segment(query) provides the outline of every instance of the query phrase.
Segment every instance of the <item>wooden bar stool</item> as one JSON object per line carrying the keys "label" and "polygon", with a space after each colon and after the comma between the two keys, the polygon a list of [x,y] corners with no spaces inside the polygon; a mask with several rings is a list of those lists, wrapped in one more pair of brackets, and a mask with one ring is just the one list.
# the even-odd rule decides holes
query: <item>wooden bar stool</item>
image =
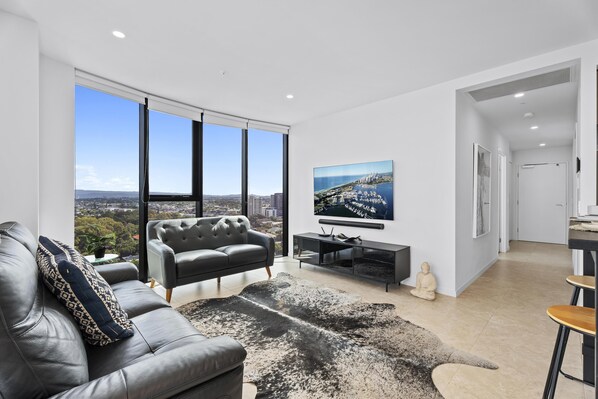
{"label": "wooden bar stool", "polygon": [[566,281],[573,286],[573,295],[571,296],[571,300],[570,305],[577,305],[577,301],[579,298],[579,294],[582,289],[594,291],[596,288],[596,281],[593,276],[572,276],[567,277]]}
{"label": "wooden bar stool", "polygon": [[556,305],[548,308],[547,313],[550,318],[559,324],[559,328],[547,379],[543,396],[544,399],[554,398],[559,371],[560,371],[568,339],[569,333],[572,330],[588,336],[595,337],[596,333],[595,316],[595,310],[592,308],[581,307],[572,305]]}
{"label": "wooden bar stool", "polygon": [[[570,305],[574,306],[577,304],[581,290],[582,289],[594,291],[595,289],[595,280],[593,276],[587,276],[571,275],[566,278],[566,282],[574,287],[573,293],[570,301]],[[560,361],[554,383],[556,387],[556,379],[559,373],[569,379],[573,380],[593,386],[595,386],[571,375],[566,373],[561,370],[562,361],[568,340],[569,330],[566,333],[562,334],[560,327],[557,336],[557,340],[555,344],[555,352],[558,346],[561,335],[564,335],[562,345],[562,353]],[[554,364],[551,363],[548,379],[550,381],[551,374]],[[548,380],[546,386],[546,387],[550,386]],[[553,356],[553,360],[554,360],[556,351]]]}
{"label": "wooden bar stool", "polygon": [[[577,305],[578,300],[581,289],[591,291],[595,291],[595,280],[594,276],[576,275],[571,275],[566,278],[566,282],[573,286],[574,288],[571,300],[569,305]],[[559,369],[559,373],[569,379],[583,383],[594,387],[595,385],[590,382],[587,382],[583,380],[566,373]],[[567,343],[565,342],[565,348]]]}
{"label": "wooden bar stool", "polygon": [[595,289],[595,276],[587,276],[571,275],[566,278],[566,282],[573,286],[574,288],[573,294],[571,300],[570,305],[576,305],[578,301],[579,296],[581,289],[589,290],[594,291]]}

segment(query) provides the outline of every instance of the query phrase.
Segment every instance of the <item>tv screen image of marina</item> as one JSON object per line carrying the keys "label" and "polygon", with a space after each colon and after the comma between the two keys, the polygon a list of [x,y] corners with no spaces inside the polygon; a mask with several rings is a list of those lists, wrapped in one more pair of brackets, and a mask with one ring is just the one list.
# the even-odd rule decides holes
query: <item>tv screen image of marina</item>
{"label": "tv screen image of marina", "polygon": [[320,167],[314,168],[314,214],[322,216],[333,216],[372,219],[393,220],[393,161],[380,161],[376,162]]}

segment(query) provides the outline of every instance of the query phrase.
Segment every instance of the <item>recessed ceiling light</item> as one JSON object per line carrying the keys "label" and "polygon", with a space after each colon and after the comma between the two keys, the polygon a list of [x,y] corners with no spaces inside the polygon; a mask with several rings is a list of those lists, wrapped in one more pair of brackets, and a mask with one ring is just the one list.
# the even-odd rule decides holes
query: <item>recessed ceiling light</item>
{"label": "recessed ceiling light", "polygon": [[294,97],[294,95],[292,94],[287,94],[286,97],[288,99],[293,99]]}
{"label": "recessed ceiling light", "polygon": [[541,147],[545,147],[546,145],[546,143],[540,143],[539,146]]}
{"label": "recessed ceiling light", "polygon": [[115,30],[116,31],[112,31],[113,36],[118,37],[116,38],[122,39],[126,37],[126,36],[123,32]]}
{"label": "recessed ceiling light", "polygon": [[540,126],[534,125],[530,127],[531,130],[535,130],[539,128],[539,127]]}
{"label": "recessed ceiling light", "polygon": [[513,96],[516,98],[520,98],[524,96],[526,94],[522,92],[519,93],[517,93]]}

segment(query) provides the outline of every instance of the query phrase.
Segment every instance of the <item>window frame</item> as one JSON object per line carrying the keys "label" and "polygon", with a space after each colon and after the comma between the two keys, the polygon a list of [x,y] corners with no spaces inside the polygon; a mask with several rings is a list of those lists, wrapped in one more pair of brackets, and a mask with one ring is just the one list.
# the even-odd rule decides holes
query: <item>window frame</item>
{"label": "window frame", "polygon": [[[247,216],[247,142],[247,129],[239,128],[235,126],[219,125],[221,126],[226,126],[232,128],[241,130],[241,191],[240,195],[241,215]],[[202,113],[202,122],[200,122],[202,132],[201,137],[201,150],[199,154],[201,171],[200,175],[202,179],[201,184],[201,193],[198,204],[201,204],[201,216],[198,212],[198,217],[203,217],[203,177],[204,167],[203,146],[204,140],[203,129],[205,122]],[[209,125],[218,125],[214,123],[206,123]]]}
{"label": "window frame", "polygon": [[[146,229],[149,213],[149,203],[174,201],[185,202],[196,202],[196,217],[203,217],[203,175],[204,171],[203,158],[203,127],[204,123],[203,113],[200,121],[192,120],[192,195],[158,195],[149,193],[149,114],[148,101],[146,97],[145,104],[140,104],[139,119],[139,211],[140,236],[139,249],[139,272],[141,281],[147,281],[148,276],[147,255],[147,233]],[[288,134],[281,133],[283,137],[282,155],[283,161],[283,228],[282,239],[283,247],[282,256],[288,256],[289,251],[288,234]],[[248,157],[248,129],[244,127],[241,131],[241,213],[247,217],[248,205],[248,174],[249,170]]]}
{"label": "window frame", "polygon": [[149,202],[184,201],[201,201],[202,195],[202,180],[203,170],[202,166],[203,144],[203,134],[202,123],[192,119],[191,131],[192,139],[192,161],[191,165],[192,171],[192,181],[191,194],[164,195],[162,194],[152,194],[149,189],[149,175],[151,171],[149,167],[149,134],[151,127],[149,119],[149,110],[148,108],[146,126],[147,124],[147,141],[146,163],[144,163],[145,174],[147,175],[146,183],[147,191],[147,195],[143,197]]}

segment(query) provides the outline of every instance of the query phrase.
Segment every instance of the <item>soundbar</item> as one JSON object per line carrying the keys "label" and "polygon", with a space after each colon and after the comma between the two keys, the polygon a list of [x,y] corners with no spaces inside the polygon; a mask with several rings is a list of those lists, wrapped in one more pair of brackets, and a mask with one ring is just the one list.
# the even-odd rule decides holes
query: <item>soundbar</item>
{"label": "soundbar", "polygon": [[366,228],[373,229],[377,229],[381,230],[384,229],[384,224],[380,223],[374,223],[351,221],[340,220],[326,219],[319,219],[320,224],[332,225],[352,227]]}

